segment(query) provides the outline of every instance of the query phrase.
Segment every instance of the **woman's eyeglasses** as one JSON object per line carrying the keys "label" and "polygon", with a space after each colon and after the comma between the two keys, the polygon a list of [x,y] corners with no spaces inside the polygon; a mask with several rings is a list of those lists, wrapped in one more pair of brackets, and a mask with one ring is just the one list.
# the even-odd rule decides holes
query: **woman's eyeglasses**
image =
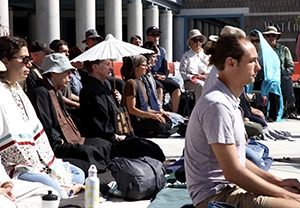
{"label": "woman's eyeglasses", "polygon": [[265,34],[265,35],[267,38],[272,37],[274,38],[278,35],[275,34]]}
{"label": "woman's eyeglasses", "polygon": [[192,38],[192,39],[194,43],[199,43],[197,42],[203,43],[203,38]]}
{"label": "woman's eyeglasses", "polygon": [[251,42],[254,43],[260,43],[260,40],[258,39],[251,39]]}
{"label": "woman's eyeglasses", "polygon": [[24,57],[21,56],[17,57],[11,57],[17,59],[21,59],[24,64],[27,64],[32,61],[32,57],[30,56],[26,56]]}

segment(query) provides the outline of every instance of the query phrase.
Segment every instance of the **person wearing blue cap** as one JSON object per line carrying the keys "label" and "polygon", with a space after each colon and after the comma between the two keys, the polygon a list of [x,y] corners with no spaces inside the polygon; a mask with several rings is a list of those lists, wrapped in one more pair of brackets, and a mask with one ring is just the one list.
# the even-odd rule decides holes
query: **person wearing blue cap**
{"label": "person wearing blue cap", "polygon": [[110,160],[111,146],[110,142],[100,138],[86,138],[82,137],[79,131],[68,113],[64,104],[60,90],[64,88],[69,82],[72,75],[71,71],[76,69],[70,64],[69,59],[64,54],[54,53],[45,57],[42,65],[43,73],[43,79],[37,82],[37,85],[28,92],[28,96],[34,107],[40,120],[43,125],[51,145],[56,156],[60,158],[71,158],[70,162],[79,167],[85,172],[86,176],[88,175],[88,169],[91,164],[95,164],[99,173],[104,172],[109,160]]}

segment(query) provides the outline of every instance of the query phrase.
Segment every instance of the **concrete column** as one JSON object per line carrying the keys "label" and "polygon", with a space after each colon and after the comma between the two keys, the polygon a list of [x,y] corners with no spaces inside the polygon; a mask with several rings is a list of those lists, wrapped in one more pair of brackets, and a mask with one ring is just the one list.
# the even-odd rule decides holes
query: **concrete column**
{"label": "concrete column", "polygon": [[144,11],[145,18],[144,27],[144,32],[145,32],[147,28],[151,26],[155,26],[159,28],[159,10],[157,5],[149,5],[151,6],[147,6],[147,7]]}
{"label": "concrete column", "polygon": [[166,49],[167,53],[167,60],[170,62],[174,61],[173,60],[173,15],[171,10],[163,10],[160,15],[160,29],[162,32],[160,40],[160,45],[161,45]]}
{"label": "concrete column", "polygon": [[105,0],[105,34],[112,34],[116,39],[121,40],[122,40],[122,1],[118,0]]}
{"label": "concrete column", "polygon": [[200,32],[203,34],[208,38],[209,36],[209,23],[205,22],[203,26],[203,31]]}
{"label": "concrete column", "polygon": [[38,27],[37,34],[37,39],[38,39],[48,44],[53,40],[56,39],[60,39],[60,12],[59,1],[57,0],[36,0],[36,11],[37,29]]}
{"label": "concrete column", "polygon": [[209,27],[209,35],[215,35],[215,25],[210,24]]}
{"label": "concrete column", "polygon": [[85,48],[85,44],[81,43],[85,38],[85,32],[90,29],[96,29],[96,5],[95,0],[76,0],[75,3],[75,11],[76,31],[76,45]]}
{"label": "concrete column", "polygon": [[11,7],[9,10],[9,25],[10,33],[13,34],[14,34],[13,27],[14,27],[13,20],[13,15],[14,13]]}
{"label": "concrete column", "polygon": [[202,34],[202,20],[201,22],[198,18],[198,20],[196,20],[196,23],[195,28],[198,29]]}
{"label": "concrete column", "polygon": [[193,18],[189,18],[188,21],[188,31],[192,30],[193,28],[194,30],[194,19]]}
{"label": "concrete column", "polygon": [[217,26],[215,28],[215,35],[218,35],[219,37],[220,33],[220,28],[221,27]]}
{"label": "concrete column", "polygon": [[143,35],[143,10],[141,0],[129,0],[127,6],[127,41],[129,42],[131,36],[135,35],[139,35],[141,38]]}
{"label": "concrete column", "polygon": [[188,31],[184,31],[184,18],[175,16],[174,19],[174,34],[173,55],[174,56],[173,59],[175,61],[180,61],[182,56],[184,52],[185,44],[185,37],[184,33],[187,32],[188,34]]}
{"label": "concrete column", "polygon": [[0,26],[1,24],[0,31],[0,37],[3,29],[4,30],[7,31],[10,25],[9,24],[9,9],[8,4],[9,6],[8,0],[1,0],[0,13]]}
{"label": "concrete column", "polygon": [[33,41],[38,39],[37,36],[37,28],[36,13],[34,12],[29,12],[27,17],[28,21],[28,39],[29,43]]}

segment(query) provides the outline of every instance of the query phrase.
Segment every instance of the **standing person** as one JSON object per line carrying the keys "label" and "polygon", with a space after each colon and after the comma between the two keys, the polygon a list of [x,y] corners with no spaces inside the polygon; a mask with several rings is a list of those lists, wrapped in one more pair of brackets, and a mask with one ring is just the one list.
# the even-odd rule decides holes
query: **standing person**
{"label": "standing person", "polygon": [[243,37],[231,35],[222,35],[218,40],[215,46],[214,50],[210,50],[210,65],[215,65],[218,70],[219,76],[214,85],[207,90],[201,97],[197,103],[193,111],[188,124],[185,143],[185,167],[188,191],[196,208],[207,207],[208,201],[215,201],[226,202],[235,206],[244,208],[261,207],[265,208],[282,207],[300,207],[300,182],[296,179],[281,179],[259,168],[245,158],[245,131],[238,98],[241,94],[245,85],[253,83],[256,75],[260,68],[257,58],[258,56],[255,48],[251,42]]}
{"label": "standing person", "polygon": [[297,118],[297,111],[295,103],[296,99],[295,100],[294,90],[292,86],[292,81],[290,77],[294,74],[294,64],[290,51],[288,47],[278,43],[277,41],[281,36],[281,32],[278,32],[277,28],[274,26],[268,26],[262,34],[271,47],[272,47],[278,56],[280,60],[281,78],[281,88],[282,92],[285,97],[288,104],[288,106],[286,110],[289,118]]}
{"label": "standing person", "polygon": [[110,159],[111,147],[110,143],[100,138],[87,138],[81,137],[81,135],[67,111],[62,99],[62,95],[58,92],[67,85],[71,77],[71,70],[75,69],[70,63],[68,59],[65,55],[58,53],[47,55],[43,62],[43,80],[38,81],[35,87],[28,92],[28,96],[33,105],[40,120],[43,125],[51,146],[56,156],[60,158],[64,158],[66,160],[70,158],[72,163],[80,167],[84,171],[87,177],[89,165],[95,164],[98,170],[98,173],[105,172],[107,163]]}
{"label": "standing person", "polygon": [[252,30],[249,34],[250,41],[252,42],[256,49],[258,54],[258,60],[262,69],[258,73],[255,79],[253,86],[253,90],[260,90],[261,97],[267,96],[268,100],[268,116],[267,120],[270,122],[282,120],[281,119],[283,112],[283,100],[282,96],[280,83],[281,77],[280,65],[280,61],[278,57],[274,51],[263,37],[260,31],[256,30]]}
{"label": "standing person", "polygon": [[0,151],[2,162],[8,174],[13,177],[24,180],[43,183],[54,188],[64,196],[65,194],[63,187],[72,187],[72,182],[84,184],[84,175],[81,169],[74,166],[69,166],[72,173],[65,167],[70,165],[63,162],[55,157],[43,128],[28,98],[18,83],[18,82],[27,78],[30,70],[31,64],[26,41],[16,37],[5,36],[0,38],[0,44],[2,48],[0,51],[0,59],[4,64],[7,70],[0,72],[0,90],[2,98],[0,102],[0,118],[1,122],[0,129]]}
{"label": "standing person", "polygon": [[30,68],[30,72],[26,80],[25,86],[23,88],[25,92],[29,91],[36,83],[36,80],[42,79],[42,74],[41,76],[42,70],[41,68],[43,60],[45,56],[53,52],[53,50],[48,47],[47,44],[39,40],[34,40],[36,41],[33,41],[29,44],[28,49],[30,53],[30,57],[32,58],[32,67]]}
{"label": "standing person", "polygon": [[194,29],[189,32],[189,37],[186,43],[190,50],[184,53],[181,59],[180,66],[180,72],[184,82],[185,89],[193,89],[195,92],[195,101],[197,102],[201,95],[204,84],[211,69],[211,66],[208,66],[209,60],[209,56],[205,54],[202,45],[206,43],[207,38],[203,35],[201,33],[198,29]]}
{"label": "standing person", "polygon": [[134,45],[138,46],[142,46],[142,40],[140,36],[138,35],[135,35],[131,36],[131,37],[129,42]]}
{"label": "standing person", "polygon": [[156,81],[162,85],[168,92],[170,94],[172,107],[172,111],[176,113],[178,112],[179,103],[180,101],[180,97],[181,93],[179,84],[175,82],[175,81],[168,77],[170,71],[167,59],[166,51],[162,46],[158,45],[159,39],[160,39],[160,35],[162,32],[156,26],[152,26],[147,28],[146,33],[146,37],[148,41],[153,41],[157,47],[158,49],[157,61],[153,67],[152,68],[152,75]]}
{"label": "standing person", "polygon": [[[85,36],[85,40],[82,41],[83,44],[84,42],[87,46],[88,47],[84,50],[87,50],[93,47],[102,41],[103,39],[102,37],[98,35],[97,31],[93,29],[89,29],[91,30],[86,31]],[[107,79],[111,86],[114,86],[114,81],[116,85],[116,89],[112,89],[114,90],[116,90],[122,95],[123,95],[124,87],[125,84],[123,80],[116,77],[113,79],[111,72],[110,75],[108,79]]]}

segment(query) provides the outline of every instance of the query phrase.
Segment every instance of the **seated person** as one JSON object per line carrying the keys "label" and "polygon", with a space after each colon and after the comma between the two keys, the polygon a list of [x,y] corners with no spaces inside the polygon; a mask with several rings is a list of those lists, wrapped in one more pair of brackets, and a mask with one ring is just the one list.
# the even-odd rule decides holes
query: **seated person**
{"label": "seated person", "polygon": [[196,208],[207,207],[208,202],[213,201],[225,202],[238,207],[275,207],[300,207],[300,182],[296,179],[281,179],[259,168],[245,158],[245,131],[238,98],[242,94],[244,86],[254,82],[255,74],[261,69],[257,60],[258,55],[252,43],[244,37],[231,35],[221,35],[215,46],[215,50],[211,51],[210,63],[217,67],[219,76],[214,85],[205,92],[198,101],[193,111],[188,124],[185,142],[185,168],[188,191]]}
{"label": "seated person", "polygon": [[124,72],[123,76],[126,82],[125,85],[123,105],[126,106],[131,117],[131,121],[135,132],[138,136],[154,137],[160,133],[164,133],[170,130],[172,126],[172,122],[169,115],[168,115],[163,112],[161,112],[157,101],[155,97],[152,92],[152,89],[144,76],[146,75],[148,67],[147,60],[143,55],[131,56],[132,62],[129,61],[125,63],[124,68]]}
{"label": "seated person", "polygon": [[186,43],[190,50],[184,53],[181,60],[180,65],[180,72],[184,82],[185,89],[193,89],[195,92],[195,96],[196,102],[200,98],[204,84],[211,69],[211,66],[208,66],[209,56],[205,54],[202,48],[202,44],[206,43],[206,38],[198,29],[194,29],[189,32],[189,37]]}
{"label": "seated person", "polygon": [[[110,142],[117,151],[118,154],[123,157],[137,158],[143,156],[147,156],[152,157],[161,161],[164,161],[165,157],[160,147],[151,141],[137,137],[133,131],[126,133],[117,133],[119,128],[116,116],[117,110],[121,107],[120,103],[121,97],[120,93],[116,90],[112,91],[107,80],[110,75],[110,71],[112,70],[111,61],[109,59],[105,60],[84,61],[84,65],[90,76],[89,76],[88,80],[82,89],[80,95],[81,117],[82,127],[81,131],[83,136],[90,137],[95,137],[100,136],[104,139]],[[130,122],[129,117],[127,122]]]}
{"label": "seated person", "polygon": [[[68,108],[79,108],[79,98],[77,95],[72,92],[70,84],[70,82],[65,88],[61,90],[63,96],[63,100]],[[69,57],[69,50],[67,42],[63,40],[57,39],[56,39],[52,41],[49,46],[54,52],[55,53],[59,53],[63,54],[68,57]],[[76,71],[75,69],[74,71]]]}
{"label": "seated person", "polygon": [[[162,85],[164,89],[166,89],[169,94],[170,94],[171,100],[172,112],[177,113],[178,111],[179,104],[180,100],[181,92],[179,84],[172,79],[168,77],[170,71],[167,59],[167,55],[166,51],[162,46],[158,45],[159,39],[160,39],[160,35],[162,32],[156,26],[152,26],[147,28],[146,32],[146,36],[147,40],[152,41],[154,42],[158,50],[157,61],[151,70],[152,74],[152,75],[156,81],[157,86],[158,85]],[[160,102],[164,102],[161,99]]]}
{"label": "seated person", "polygon": [[87,177],[88,173],[89,164],[95,164],[99,173],[105,172],[107,164],[110,159],[111,149],[111,144],[105,140],[98,137],[90,138],[81,137],[80,133],[67,111],[63,102],[61,93],[57,93],[68,84],[71,77],[71,70],[75,70],[65,55],[58,53],[54,53],[45,57],[43,63],[43,80],[37,82],[36,86],[28,92],[28,96],[33,105],[40,120],[43,125],[51,146],[56,156],[57,157],[66,159],[69,158],[76,160],[70,160],[70,162],[80,167],[85,173]]}
{"label": "seated person", "polygon": [[52,187],[62,194],[62,198],[66,194],[64,188],[69,188],[73,186],[72,182],[84,184],[84,176],[83,171],[78,168],[67,163],[63,163],[61,159],[57,159],[54,155],[42,125],[37,117],[33,107],[18,82],[27,78],[31,66],[26,40],[16,37],[6,36],[0,38],[0,44],[3,50],[0,51],[0,60],[6,65],[0,71],[0,91],[3,99],[0,102],[0,116],[2,125],[0,125],[0,152],[3,165],[10,176],[24,180],[43,183]]}
{"label": "seated person", "polygon": [[21,207],[40,208],[42,201],[42,196],[47,194],[49,190],[55,195],[59,196],[58,192],[54,189],[50,187],[40,183],[35,182],[31,182],[15,179],[11,179],[6,173],[2,164],[0,164],[0,198],[1,202],[0,204],[0,208],[14,208]]}

